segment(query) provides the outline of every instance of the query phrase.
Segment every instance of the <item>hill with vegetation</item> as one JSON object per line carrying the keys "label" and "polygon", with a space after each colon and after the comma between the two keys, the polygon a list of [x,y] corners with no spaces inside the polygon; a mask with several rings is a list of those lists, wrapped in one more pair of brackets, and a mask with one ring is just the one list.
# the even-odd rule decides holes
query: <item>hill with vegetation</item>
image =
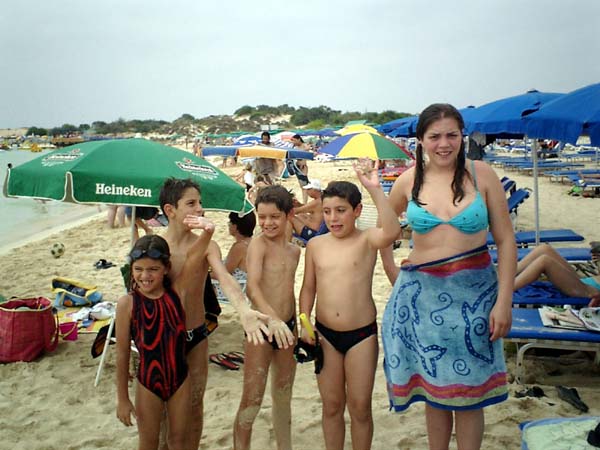
{"label": "hill with vegetation", "polygon": [[389,110],[380,113],[374,112],[342,112],[326,106],[310,107],[299,106],[298,108],[286,104],[278,106],[259,105],[255,106],[243,106],[235,111],[232,115],[212,115],[201,118],[196,118],[190,114],[183,114],[177,119],[171,122],[160,120],[126,120],[122,118],[109,123],[101,121],[97,121],[90,124],[81,124],[77,126],[69,124],[47,129],[33,126],[28,129],[27,135],[50,136],[78,134],[118,135],[133,133],[170,135],[175,134],[192,137],[202,134],[220,134],[246,131],[255,132],[263,126],[268,125],[273,128],[288,129],[298,129],[302,128],[319,129],[327,127],[342,126],[349,121],[358,120],[364,120],[371,124],[380,124],[403,117],[412,115]]}

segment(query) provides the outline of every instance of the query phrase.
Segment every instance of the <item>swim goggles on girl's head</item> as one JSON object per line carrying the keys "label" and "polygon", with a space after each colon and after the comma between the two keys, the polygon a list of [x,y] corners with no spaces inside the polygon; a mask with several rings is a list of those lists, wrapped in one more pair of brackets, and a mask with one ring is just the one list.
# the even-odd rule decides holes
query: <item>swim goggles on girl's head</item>
{"label": "swim goggles on girl's head", "polygon": [[169,259],[170,255],[166,254],[155,248],[148,249],[133,249],[130,253],[130,257],[133,262],[144,257],[148,257],[152,259]]}

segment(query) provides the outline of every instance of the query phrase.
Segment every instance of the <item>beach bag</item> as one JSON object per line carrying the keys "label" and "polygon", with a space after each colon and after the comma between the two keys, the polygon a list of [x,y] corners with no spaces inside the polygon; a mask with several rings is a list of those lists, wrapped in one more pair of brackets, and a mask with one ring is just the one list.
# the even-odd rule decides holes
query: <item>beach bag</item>
{"label": "beach bag", "polygon": [[35,359],[45,352],[51,352],[55,350],[58,344],[58,333],[57,320],[53,314],[51,301],[43,297],[22,299],[13,299],[0,304],[0,362],[31,361]]}
{"label": "beach bag", "polygon": [[98,291],[96,286],[88,285],[76,280],[60,277],[54,277],[51,282],[52,292],[56,294],[55,301],[55,306],[60,307],[74,307],[94,305],[102,300],[102,294]]}

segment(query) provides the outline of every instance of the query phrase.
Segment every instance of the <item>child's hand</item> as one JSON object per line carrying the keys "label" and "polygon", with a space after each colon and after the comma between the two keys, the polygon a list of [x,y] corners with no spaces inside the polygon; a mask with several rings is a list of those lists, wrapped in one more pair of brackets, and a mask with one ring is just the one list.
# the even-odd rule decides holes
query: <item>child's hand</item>
{"label": "child's hand", "polygon": [[301,334],[300,339],[305,342],[311,345],[316,345],[316,340],[315,338],[310,336],[307,330],[303,327],[301,327]]}
{"label": "child's hand", "polygon": [[133,424],[131,418],[132,414],[135,419],[136,417],[135,407],[128,398],[127,401],[118,402],[117,407],[117,418],[126,426],[132,426]]}
{"label": "child's hand", "polygon": [[201,229],[205,231],[210,233],[214,232],[215,228],[214,223],[207,219],[203,217],[192,215],[188,215],[183,219],[183,223],[191,229]]}
{"label": "child's hand", "polygon": [[378,170],[379,164],[379,160],[375,161],[375,166],[370,158],[360,158],[357,163],[354,163],[353,166],[359,180],[363,186],[368,189],[380,186]]}
{"label": "child's hand", "polygon": [[264,334],[270,337],[270,331],[267,325],[271,317],[250,308],[246,310],[241,312],[240,316],[242,326],[247,336],[248,342],[252,343],[256,345],[265,342]]}
{"label": "child's hand", "polygon": [[271,335],[270,342],[274,339],[278,347],[286,349],[289,347],[294,345],[295,341],[295,337],[291,330],[288,327],[286,323],[279,319],[271,318],[268,323],[268,327]]}

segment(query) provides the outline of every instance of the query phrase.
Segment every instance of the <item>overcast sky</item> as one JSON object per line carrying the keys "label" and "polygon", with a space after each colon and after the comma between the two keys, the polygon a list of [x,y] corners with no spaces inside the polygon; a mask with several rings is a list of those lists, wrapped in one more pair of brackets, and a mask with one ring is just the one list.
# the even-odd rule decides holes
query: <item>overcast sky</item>
{"label": "overcast sky", "polygon": [[274,1],[228,0],[3,0],[0,13],[0,128],[31,126],[47,127],[124,119],[162,119],[172,121],[186,112],[200,118],[212,114],[230,114],[243,105],[327,106],[342,111],[393,111],[417,113],[432,102],[449,102],[460,108],[522,93],[532,88],[549,92],[566,92],[600,81],[600,0],[282,0]]}

